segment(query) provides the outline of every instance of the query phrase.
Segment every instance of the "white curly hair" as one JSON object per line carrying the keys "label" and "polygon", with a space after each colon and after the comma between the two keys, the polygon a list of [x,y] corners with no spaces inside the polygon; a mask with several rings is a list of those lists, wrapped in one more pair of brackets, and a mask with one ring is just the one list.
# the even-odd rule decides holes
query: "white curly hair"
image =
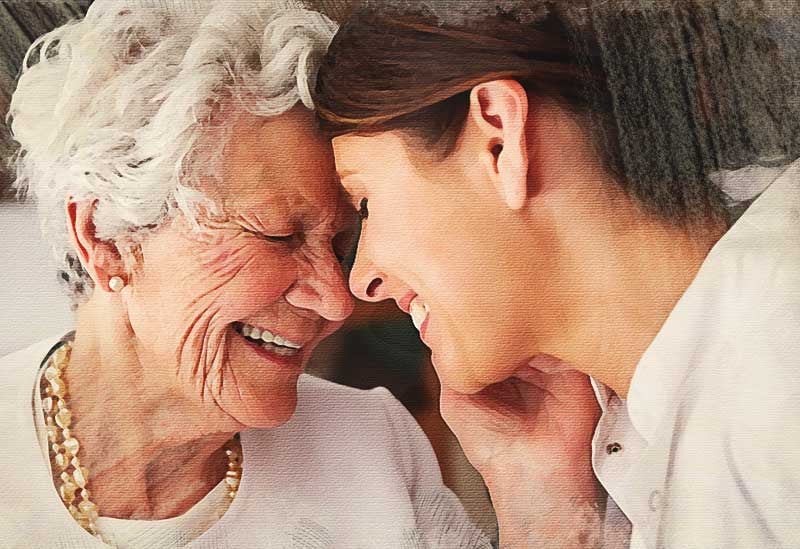
{"label": "white curly hair", "polygon": [[330,19],[298,2],[270,0],[203,1],[199,0],[96,0],[82,20],[66,24],[36,40],[27,53],[8,115],[12,133],[20,148],[15,158],[17,193],[32,197],[38,206],[42,230],[59,264],[59,278],[66,284],[75,304],[92,293],[93,284],[74,253],[68,234],[65,200],[96,200],[94,222],[98,238],[132,245],[177,212],[194,220],[195,205],[204,199],[197,185],[199,178],[216,178],[218,162],[225,145],[231,110],[267,117],[282,114],[299,103],[310,109],[317,68],[338,27]]}

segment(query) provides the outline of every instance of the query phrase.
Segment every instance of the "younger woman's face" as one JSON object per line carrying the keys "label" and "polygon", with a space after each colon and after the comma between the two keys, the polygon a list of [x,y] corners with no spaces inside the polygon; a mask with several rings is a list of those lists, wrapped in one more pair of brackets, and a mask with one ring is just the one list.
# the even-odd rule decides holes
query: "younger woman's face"
{"label": "younger woman's face", "polygon": [[[347,135],[334,138],[334,151],[340,180],[364,220],[356,259],[350,278],[351,291],[359,298],[370,301],[392,299],[411,316],[423,340],[432,351],[432,359],[443,383],[457,391],[474,392],[504,379],[536,353],[540,342],[560,326],[556,292],[550,291],[558,277],[557,250],[551,246],[549,223],[544,219],[539,231],[523,229],[485,178],[467,147],[458,149],[442,161],[428,162],[419,155],[412,162],[413,148],[396,131],[367,136]],[[535,254],[520,253],[520,247],[536,247]]]}

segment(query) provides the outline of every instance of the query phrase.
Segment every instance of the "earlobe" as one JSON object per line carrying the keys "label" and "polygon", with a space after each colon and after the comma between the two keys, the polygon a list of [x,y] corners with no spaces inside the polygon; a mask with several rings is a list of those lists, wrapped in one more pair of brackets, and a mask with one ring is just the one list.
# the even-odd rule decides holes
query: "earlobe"
{"label": "earlobe", "polygon": [[96,203],[91,201],[81,201],[77,202],[69,199],[66,206],[68,230],[72,244],[84,269],[94,281],[96,287],[117,293],[125,287],[124,266],[121,256],[116,246],[113,242],[101,240],[97,238],[93,219]]}
{"label": "earlobe", "polygon": [[108,284],[109,288],[112,292],[117,293],[121,292],[125,286],[125,282],[120,276],[114,276],[109,279]]}
{"label": "earlobe", "polygon": [[498,159],[498,171],[503,197],[509,208],[516,211],[522,209],[528,198],[528,163],[527,144],[523,133],[523,136],[512,152],[506,153],[509,147],[504,147]]}
{"label": "earlobe", "polygon": [[511,80],[499,80],[481,84],[472,89],[470,100],[470,115],[482,134],[483,144],[483,163],[504,203],[511,209],[516,211],[523,208],[528,198],[528,171],[529,159],[526,129],[528,114],[528,96],[524,89],[518,82]]}

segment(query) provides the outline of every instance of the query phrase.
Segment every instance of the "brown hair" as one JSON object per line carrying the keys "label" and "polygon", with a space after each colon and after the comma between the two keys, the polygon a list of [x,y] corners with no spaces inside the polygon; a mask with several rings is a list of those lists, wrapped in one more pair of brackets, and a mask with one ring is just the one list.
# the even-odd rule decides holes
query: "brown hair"
{"label": "brown hair", "polygon": [[423,142],[425,149],[448,155],[463,126],[469,106],[469,90],[479,83],[501,78],[517,79],[530,94],[550,98],[580,117],[581,126],[591,135],[613,180],[648,211],[679,225],[728,215],[723,193],[708,178],[713,172],[755,164],[784,163],[800,155],[800,103],[793,99],[800,76],[790,47],[779,51],[773,40],[775,23],[752,11],[745,17],[729,17],[715,2],[657,2],[636,10],[621,9],[615,0],[590,3],[581,22],[564,5],[533,1],[519,3],[541,15],[525,22],[518,12],[500,10],[454,24],[443,24],[430,10],[400,13],[368,7],[355,12],[336,34],[318,75],[315,102],[323,129],[332,137],[348,133],[368,134],[395,129]]}
{"label": "brown hair", "polygon": [[317,108],[324,130],[332,136],[353,132],[368,133],[398,129],[423,140],[426,147],[446,155],[454,143],[468,110],[470,90],[477,84],[498,79],[516,79],[531,93],[556,99],[573,110],[586,111],[590,96],[586,93],[587,81],[593,78],[578,61],[567,30],[557,18],[547,18],[534,27],[520,25],[510,12],[481,20],[481,27],[448,28],[422,15],[388,16],[368,9],[356,13],[340,30],[333,43],[317,81]]}

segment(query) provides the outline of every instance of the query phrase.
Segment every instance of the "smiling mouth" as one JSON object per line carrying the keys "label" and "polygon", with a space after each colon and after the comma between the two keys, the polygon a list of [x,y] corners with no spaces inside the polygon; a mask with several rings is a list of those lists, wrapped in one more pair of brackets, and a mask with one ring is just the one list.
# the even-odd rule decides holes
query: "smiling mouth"
{"label": "smiling mouth", "polygon": [[294,356],[300,353],[303,345],[292,342],[272,333],[268,330],[239,322],[232,324],[234,330],[245,339],[251,343],[257,345],[263,349],[273,353],[279,356],[287,357]]}

